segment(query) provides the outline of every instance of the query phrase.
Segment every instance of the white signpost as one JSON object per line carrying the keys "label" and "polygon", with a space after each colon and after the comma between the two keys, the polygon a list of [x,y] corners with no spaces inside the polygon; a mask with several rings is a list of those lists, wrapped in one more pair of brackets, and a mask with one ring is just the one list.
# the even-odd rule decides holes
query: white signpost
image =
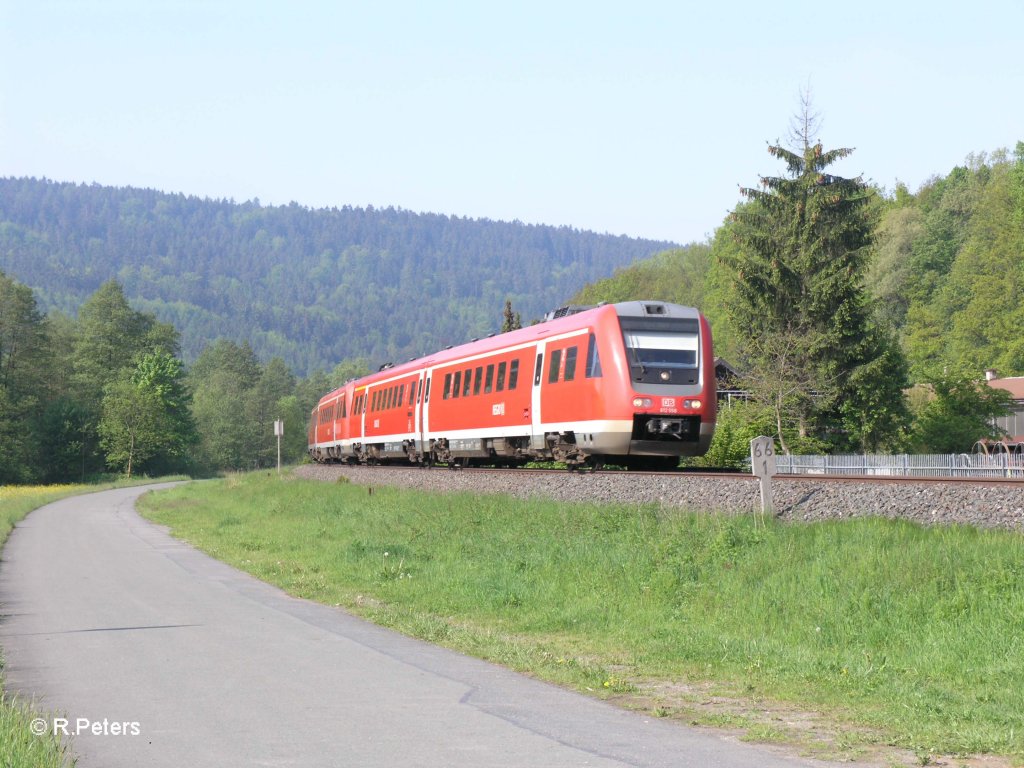
{"label": "white signpost", "polygon": [[281,470],[281,437],[283,436],[284,432],[283,420],[275,420],[274,425],[274,433],[277,438],[277,465],[278,473],[280,476]]}
{"label": "white signpost", "polygon": [[763,513],[773,512],[774,508],[772,494],[771,479],[777,472],[773,438],[760,436],[751,440],[751,461],[753,474],[759,478],[762,508]]}

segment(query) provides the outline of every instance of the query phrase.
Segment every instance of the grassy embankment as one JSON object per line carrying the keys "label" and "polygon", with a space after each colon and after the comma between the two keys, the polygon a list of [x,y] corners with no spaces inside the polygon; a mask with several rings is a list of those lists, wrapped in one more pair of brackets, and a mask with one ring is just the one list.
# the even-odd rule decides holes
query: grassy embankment
{"label": "grassy embankment", "polygon": [[[18,766],[22,768],[63,768],[74,765],[75,761],[67,743],[52,735],[36,736],[32,734],[30,724],[34,718],[48,719],[46,714],[36,711],[30,704],[15,699],[3,690],[3,681],[0,677],[0,762],[5,766]],[[5,542],[15,524],[36,508],[69,496],[113,488],[155,482],[149,479],[141,479],[128,483],[119,481],[90,484],[39,486],[0,486],[0,547]]]}
{"label": "grassy embankment", "polygon": [[962,527],[930,528],[878,519],[796,524],[631,506],[573,505],[466,495],[437,495],[277,478],[260,473],[149,494],[143,501],[144,513],[215,556],[302,597],[354,610],[381,624],[543,677],[687,722],[740,728],[750,739],[796,743],[809,753],[858,758],[886,744],[924,765],[940,754],[997,753],[1020,762],[1024,745],[1024,536]]}

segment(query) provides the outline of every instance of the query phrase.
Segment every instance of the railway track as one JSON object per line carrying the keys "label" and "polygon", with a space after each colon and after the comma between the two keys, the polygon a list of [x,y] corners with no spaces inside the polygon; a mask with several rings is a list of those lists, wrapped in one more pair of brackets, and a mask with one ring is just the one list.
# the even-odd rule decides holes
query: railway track
{"label": "railway track", "polygon": [[[374,487],[391,486],[436,494],[463,493],[477,496],[533,500],[546,499],[569,503],[588,502],[730,514],[760,512],[759,484],[753,476],[740,473],[679,471],[671,472],[620,471],[570,472],[564,469],[423,468],[411,467],[371,467],[336,465],[304,465],[295,471],[301,477],[335,482],[342,478],[354,484]],[[788,521],[811,521],[879,516],[909,520],[925,524],[961,524],[1024,531],[1024,483],[1019,479],[991,478],[890,477],[840,475],[777,475],[773,487],[776,517]]]}
{"label": "railway track", "polygon": [[[390,471],[412,470],[438,472],[454,471],[469,474],[491,474],[527,476],[551,475],[556,476],[612,476],[638,478],[687,478],[757,482],[753,474],[729,470],[696,470],[688,469],[666,470],[626,470],[605,468],[599,469],[571,470],[564,468],[534,467],[529,468],[467,467],[450,467],[441,465],[429,467],[395,464],[382,464],[363,468]],[[910,476],[846,474],[776,474],[773,480],[782,483],[805,482],[895,484],[901,485],[966,484],[1017,487],[1024,488],[1024,477],[936,476],[932,475]]]}

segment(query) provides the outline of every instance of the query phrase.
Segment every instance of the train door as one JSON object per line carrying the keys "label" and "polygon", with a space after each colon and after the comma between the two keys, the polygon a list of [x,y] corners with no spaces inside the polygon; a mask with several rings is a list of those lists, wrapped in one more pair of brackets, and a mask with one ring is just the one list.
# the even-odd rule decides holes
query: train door
{"label": "train door", "polygon": [[542,373],[545,354],[546,342],[541,340],[536,347],[534,373],[532,386],[531,407],[531,447],[535,450],[543,450],[546,446],[544,426],[542,422],[541,399]]}
{"label": "train door", "polygon": [[431,376],[431,371],[420,371],[419,378],[416,413],[417,422],[416,431],[419,441],[419,451],[422,456],[426,455],[429,449],[429,399]]}
{"label": "train door", "polygon": [[354,443],[362,444],[365,433],[365,415],[367,408],[367,400],[369,396],[369,392],[367,388],[363,388],[361,392],[357,391],[360,402],[358,418],[353,420],[353,428],[351,436]]}

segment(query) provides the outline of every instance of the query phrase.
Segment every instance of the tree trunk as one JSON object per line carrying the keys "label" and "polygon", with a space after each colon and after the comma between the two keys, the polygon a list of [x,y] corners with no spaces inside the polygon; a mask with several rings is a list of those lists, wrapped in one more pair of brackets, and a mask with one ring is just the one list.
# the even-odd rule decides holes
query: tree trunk
{"label": "tree trunk", "polygon": [[131,478],[132,465],[132,461],[134,449],[134,433],[131,434],[130,441],[127,468],[127,479]]}

